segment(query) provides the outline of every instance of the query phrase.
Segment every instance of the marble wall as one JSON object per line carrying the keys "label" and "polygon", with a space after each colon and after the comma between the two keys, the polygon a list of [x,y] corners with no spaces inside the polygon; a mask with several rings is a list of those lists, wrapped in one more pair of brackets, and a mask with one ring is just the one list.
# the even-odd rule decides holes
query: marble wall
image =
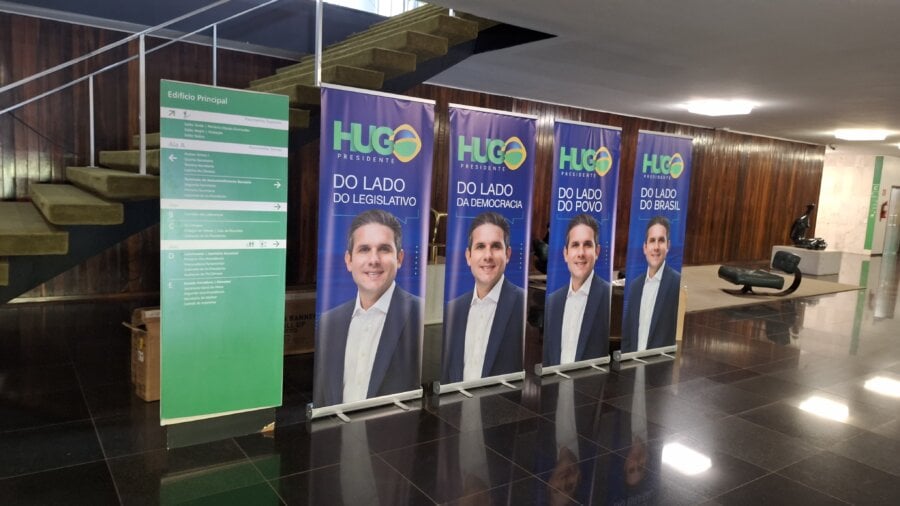
{"label": "marble wall", "polygon": [[[871,252],[865,248],[865,237],[868,218],[868,211],[876,157],[868,155],[854,155],[828,151],[825,156],[819,200],[819,205],[814,222],[815,236],[824,238],[828,243],[829,250],[866,254]],[[798,215],[803,211],[802,204],[798,204]]]}

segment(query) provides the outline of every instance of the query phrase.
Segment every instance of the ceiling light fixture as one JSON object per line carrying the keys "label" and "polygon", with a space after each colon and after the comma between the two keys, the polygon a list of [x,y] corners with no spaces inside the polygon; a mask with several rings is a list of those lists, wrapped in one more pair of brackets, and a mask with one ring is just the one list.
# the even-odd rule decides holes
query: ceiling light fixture
{"label": "ceiling light fixture", "polygon": [[884,141],[889,132],[885,130],[873,129],[839,129],[834,132],[835,137],[842,140],[853,141]]}
{"label": "ceiling light fixture", "polygon": [[735,99],[731,100],[717,99],[710,99],[706,100],[697,100],[686,103],[684,107],[691,113],[709,116],[719,116],[742,115],[749,114],[757,104],[747,100]]}

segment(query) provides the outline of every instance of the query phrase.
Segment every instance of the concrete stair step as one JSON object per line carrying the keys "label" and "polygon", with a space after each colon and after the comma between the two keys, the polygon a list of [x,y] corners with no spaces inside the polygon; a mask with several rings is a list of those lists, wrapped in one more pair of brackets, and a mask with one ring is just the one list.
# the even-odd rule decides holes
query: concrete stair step
{"label": "concrete stair step", "polygon": [[9,283],[9,262],[7,258],[0,258],[0,286],[7,286]]}
{"label": "concrete stair step", "polygon": [[[415,71],[417,56],[412,53],[380,48],[368,48],[337,58],[332,58],[325,60],[327,66],[341,65],[383,72],[385,77],[389,78]],[[251,82],[251,89],[261,91],[283,87],[285,82],[295,76],[314,72],[314,62],[310,62],[300,65],[289,71],[275,74]]]}
{"label": "concrete stair step", "polygon": [[0,256],[37,255],[65,255],[68,251],[68,233],[48,223],[35,206],[28,202],[0,202]]}
{"label": "concrete stair step", "polygon": [[[157,131],[156,133],[148,133],[146,136],[146,145],[147,149],[158,149],[160,146],[160,135]],[[140,134],[135,134],[132,138],[131,147],[134,149],[139,149],[140,143]]]}
{"label": "concrete stair step", "polygon": [[419,28],[428,25],[427,21],[442,16],[449,16],[449,9],[442,8],[428,12],[423,12],[416,16],[403,17],[404,15],[397,16],[371,26],[367,29],[353,34],[324,48],[323,52],[339,50],[348,46],[362,47],[370,44],[372,40],[400,32],[404,30],[413,30],[430,33]]}
{"label": "concrete stair step", "polygon": [[65,184],[31,184],[30,189],[30,195],[33,203],[50,223],[57,225],[114,225],[121,224],[124,220],[124,212],[122,204],[107,201],[74,186]]}
{"label": "concrete stair step", "polygon": [[[99,161],[102,166],[113,169],[129,172],[138,173],[140,164],[140,150],[121,150],[119,151],[101,151],[99,154]],[[159,159],[160,153],[160,149],[148,149],[146,152],[146,165],[148,174],[159,175],[160,163]]]}
{"label": "concrete stair step", "polygon": [[[383,73],[369,70],[338,66],[323,69],[323,82],[368,89],[380,89],[383,83]],[[312,86],[314,78],[313,73],[299,75],[287,81],[282,87],[264,91],[271,93],[289,95],[298,91],[297,85],[307,87],[304,92],[310,88],[319,89]]]}
{"label": "concrete stair step", "polygon": [[154,175],[142,175],[118,170],[95,167],[68,167],[66,171],[67,181],[81,188],[111,200],[124,201],[137,200],[158,199],[160,195],[159,186],[159,177]]}
{"label": "concrete stair step", "polygon": [[[347,38],[323,50],[326,60],[329,54],[334,54],[349,48],[359,49],[364,47],[381,46],[377,41],[404,31],[413,31],[446,38],[450,46],[476,38],[478,33],[479,23],[469,20],[443,14],[438,14],[421,19],[406,23],[386,29],[373,29]],[[313,59],[315,55],[307,55],[300,62]]]}
{"label": "concrete stair step", "polygon": [[[414,53],[417,57],[417,62],[423,62],[434,57],[446,54],[449,44],[447,38],[409,30],[405,30],[400,32],[386,35],[371,41],[370,46],[403,52]],[[339,58],[360,51],[362,46],[354,45],[347,45],[336,49],[323,51],[324,61],[328,64],[332,58]],[[298,63],[276,69],[276,75],[289,73],[307,65],[314,65],[314,56],[306,56]]]}
{"label": "concrete stair step", "polygon": [[396,25],[400,25],[407,24],[416,20],[428,17],[437,14],[449,14],[448,8],[433,4],[425,4],[409,11],[399,14],[378,22],[370,26],[368,30],[382,29]]}

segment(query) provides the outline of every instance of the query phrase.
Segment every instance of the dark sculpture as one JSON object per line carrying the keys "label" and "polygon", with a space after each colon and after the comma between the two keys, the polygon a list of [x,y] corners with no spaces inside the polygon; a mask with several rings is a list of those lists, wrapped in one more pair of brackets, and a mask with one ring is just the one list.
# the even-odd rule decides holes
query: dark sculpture
{"label": "dark sculpture", "polygon": [[790,237],[794,246],[807,249],[816,250],[826,250],[827,244],[823,238],[806,238],[805,235],[810,227],[810,221],[809,217],[816,205],[811,203],[806,206],[806,212],[795,220],[791,226]]}

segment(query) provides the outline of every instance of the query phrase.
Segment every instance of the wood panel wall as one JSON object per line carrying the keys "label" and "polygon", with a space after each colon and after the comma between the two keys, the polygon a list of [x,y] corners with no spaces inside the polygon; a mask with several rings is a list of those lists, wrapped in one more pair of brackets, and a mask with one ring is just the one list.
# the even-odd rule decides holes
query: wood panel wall
{"label": "wood panel wall", "polygon": [[[810,202],[817,203],[824,159],[824,147],[649,120],[476,92],[421,85],[409,90],[408,95],[436,100],[433,206],[446,210],[449,151],[448,103],[454,103],[536,115],[538,119],[533,234],[543,235],[549,220],[551,170],[544,170],[552,164],[553,120],[562,119],[622,127],[622,153],[617,222],[615,268],[624,267],[632,175],[639,129],[693,136],[693,162],[684,261],[687,265],[768,260],[772,245],[788,242],[790,224]],[[29,181],[62,180],[63,166],[86,162],[87,142],[84,89],[76,87],[71,94],[22,111],[20,121],[0,117],[0,180],[4,193],[13,188],[12,198],[23,198]],[[0,82],[7,83],[122,37],[119,33],[0,14]],[[27,294],[31,296],[135,292],[158,290],[158,232],[154,227]],[[318,206],[318,145],[307,134],[291,133],[289,181],[290,192],[287,278],[289,286],[315,283]],[[104,102],[97,119],[98,145],[105,149],[125,149],[131,135],[137,132],[137,68],[134,64],[110,73],[98,94]],[[148,132],[158,128],[158,78],[210,83],[210,49],[202,46],[179,43],[148,60]],[[285,62],[276,59],[225,51],[219,53],[219,85],[245,88],[249,80],[269,74]]]}
{"label": "wood panel wall", "polygon": [[[89,125],[88,86],[86,81],[13,112],[0,116],[0,200],[27,200],[30,183],[64,182],[66,166],[89,164]],[[126,37],[124,33],[22,16],[0,13],[0,86],[32,75]],[[68,272],[26,293],[23,297],[130,293],[159,291],[158,227],[153,227],[101,253]],[[97,150],[129,149],[132,135],[138,133],[138,65],[135,60],[95,77],[95,137]],[[147,55],[147,132],[159,131],[159,79],[171,79],[211,84],[211,47],[185,43],[176,43]],[[133,41],[107,53],[0,96],[0,109],[136,54],[137,42]],[[218,50],[218,85],[245,88],[251,80],[274,73],[275,69],[291,62],[280,59],[232,51]],[[158,47],[165,40],[147,38],[147,48]]]}

